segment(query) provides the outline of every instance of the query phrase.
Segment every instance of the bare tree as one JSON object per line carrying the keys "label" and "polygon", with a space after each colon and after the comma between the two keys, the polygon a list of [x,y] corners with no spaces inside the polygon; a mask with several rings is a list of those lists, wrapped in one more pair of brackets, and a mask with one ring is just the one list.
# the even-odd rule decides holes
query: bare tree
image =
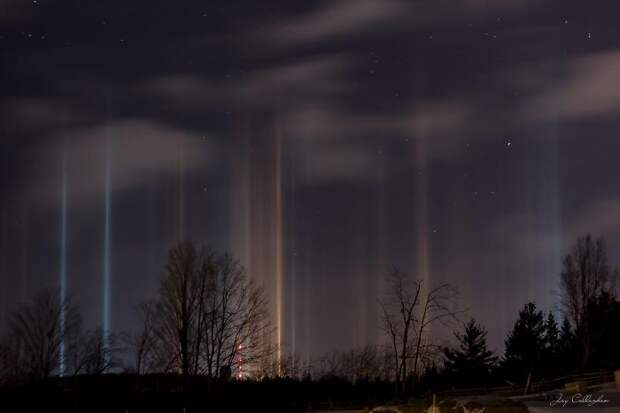
{"label": "bare tree", "polygon": [[375,346],[370,345],[359,348],[356,348],[341,352],[329,352],[319,359],[316,374],[320,377],[337,377],[346,379],[351,382],[355,382],[361,380],[368,380],[385,378],[383,366],[385,360],[381,351]]}
{"label": "bare tree", "polygon": [[50,377],[52,374],[59,373],[59,369],[66,361],[67,353],[60,350],[63,346],[81,327],[81,318],[78,310],[69,299],[61,301],[58,294],[48,291],[38,294],[31,302],[22,305],[10,316],[3,348],[4,369],[8,370],[13,377],[24,379],[42,379]]}
{"label": "bare tree", "polygon": [[158,309],[159,320],[157,331],[159,343],[162,353],[166,354],[166,370],[181,372],[186,386],[191,375],[197,374],[204,331],[203,307],[209,290],[207,286],[209,269],[213,253],[204,249],[198,251],[192,243],[185,242],[179,244],[170,250],[168,259],[161,282]]}
{"label": "bare tree", "polygon": [[71,375],[98,375],[108,373],[120,365],[119,356],[121,349],[118,345],[118,341],[115,335],[105,332],[100,327],[80,334],[70,342],[69,349],[70,362],[67,366]]}
{"label": "bare tree", "polygon": [[271,324],[268,315],[266,298],[263,289],[257,286],[252,280],[248,280],[243,266],[228,253],[216,257],[210,268],[211,281],[209,285],[212,290],[206,297],[207,301],[204,307],[205,338],[203,358],[204,362],[204,374],[214,378],[224,371],[232,372],[241,369],[251,370],[264,358],[273,352],[273,348],[266,339],[271,331]]}
{"label": "bare tree", "polygon": [[430,356],[429,351],[435,348],[429,341],[427,334],[429,327],[434,323],[453,319],[462,311],[453,309],[457,295],[456,290],[448,284],[443,284],[437,287],[429,288],[423,285],[422,281],[413,279],[397,269],[393,269],[388,276],[387,291],[384,299],[380,301],[381,315],[381,323],[389,341],[388,346],[391,354],[393,375],[398,393],[403,393],[405,380],[408,376],[414,380],[419,376],[420,365]]}
{"label": "bare tree", "polygon": [[8,336],[0,338],[0,386],[9,383],[11,383],[18,379],[20,375],[20,366],[17,360],[20,359],[20,349],[16,346],[17,342]]}
{"label": "bare tree", "polygon": [[161,285],[158,306],[157,344],[167,356],[167,369],[181,372],[188,380],[190,376],[201,374],[211,377],[226,376],[241,368],[250,368],[262,357],[266,356],[270,349],[265,339],[270,330],[265,294],[253,281],[247,279],[245,269],[229,254],[220,255],[205,247],[197,248],[193,243],[182,243],[171,250]]}
{"label": "bare tree", "polygon": [[616,283],[618,276],[618,270],[610,267],[607,257],[605,241],[601,238],[594,240],[590,235],[579,237],[570,254],[565,257],[561,274],[561,298],[564,312],[575,328],[580,347],[581,369],[585,368],[589,360],[592,349],[591,339],[592,335],[590,323],[592,319],[591,311],[593,303],[601,294],[607,293],[614,297]]}
{"label": "bare tree", "polygon": [[277,352],[273,351],[267,356],[262,358],[255,363],[256,367],[253,371],[249,371],[246,375],[240,375],[243,377],[247,377],[256,379],[260,379],[281,377],[301,379],[312,375],[312,366],[309,360],[304,360],[296,353],[287,352],[278,356]]}
{"label": "bare tree", "polygon": [[158,319],[157,303],[153,301],[145,301],[135,308],[139,321],[139,329],[135,332],[124,336],[125,340],[133,362],[133,369],[135,373],[140,375],[157,371],[162,367],[162,356],[159,351],[157,331],[156,331]]}

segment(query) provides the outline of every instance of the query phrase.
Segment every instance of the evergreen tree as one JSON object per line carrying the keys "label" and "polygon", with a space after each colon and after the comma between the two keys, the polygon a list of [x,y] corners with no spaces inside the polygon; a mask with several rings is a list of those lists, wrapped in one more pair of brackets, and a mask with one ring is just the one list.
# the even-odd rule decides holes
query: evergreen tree
{"label": "evergreen tree", "polygon": [[549,312],[544,324],[544,340],[543,363],[544,373],[546,378],[550,378],[556,376],[560,368],[559,364],[560,342],[560,332],[556,321],[552,312]]}
{"label": "evergreen tree", "polygon": [[558,352],[558,368],[557,373],[561,375],[566,375],[574,372],[576,367],[577,360],[576,349],[576,338],[570,322],[567,317],[564,317],[559,335]]}
{"label": "evergreen tree", "polygon": [[599,318],[597,312],[597,302],[601,297],[614,295],[616,283],[620,276],[619,270],[611,266],[608,261],[606,244],[603,238],[594,239],[588,235],[578,239],[571,252],[564,258],[561,275],[561,290],[564,313],[570,320],[575,329],[576,342],[578,346],[578,365],[581,372],[596,367],[597,362],[590,360],[596,351],[594,341],[597,334],[595,323]]}
{"label": "evergreen tree", "polygon": [[519,313],[519,317],[505,342],[505,353],[502,365],[504,374],[508,380],[521,384],[530,383],[533,376],[538,375],[541,371],[541,362],[544,351],[545,343],[545,325],[542,311],[537,311],[535,303],[527,303]]}
{"label": "evergreen tree", "polygon": [[453,349],[447,348],[443,349],[446,373],[456,387],[468,387],[485,385],[489,383],[491,371],[497,360],[492,351],[489,350],[486,342],[487,331],[472,318],[465,326],[463,333],[455,332],[454,334],[458,342],[458,347]]}
{"label": "evergreen tree", "polygon": [[620,354],[618,350],[620,347],[620,303],[615,298],[613,294],[602,292],[596,299],[591,301],[589,312],[592,320],[589,320],[592,348],[591,357],[587,366],[588,370],[614,369],[620,367]]}

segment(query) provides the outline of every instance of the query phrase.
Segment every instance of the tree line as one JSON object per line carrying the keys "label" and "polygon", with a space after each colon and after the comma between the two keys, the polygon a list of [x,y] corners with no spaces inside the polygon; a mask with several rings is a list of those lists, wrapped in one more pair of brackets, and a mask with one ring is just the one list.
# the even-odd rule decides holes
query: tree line
{"label": "tree line", "polygon": [[[383,344],[344,351],[335,351],[313,360],[305,360],[273,345],[273,327],[264,290],[247,276],[246,270],[232,255],[219,253],[205,246],[188,242],[180,243],[171,249],[161,277],[158,295],[135,307],[140,324],[134,331],[118,334],[84,327],[79,309],[70,298],[61,301],[57,293],[44,292],[12,312],[0,340],[0,384],[20,384],[59,376],[70,377],[128,371],[138,376],[166,374],[181,378],[183,390],[190,391],[196,377],[224,383],[232,379],[257,380],[284,378],[306,381],[343,380],[353,383],[389,383],[399,396],[431,390],[512,384],[527,386],[535,381],[581,372],[620,367],[620,304],[615,293],[618,271],[609,264],[604,241],[587,236],[579,239],[564,260],[560,277],[561,307],[545,314],[530,302],[522,308],[505,340],[503,354],[497,354],[488,347],[486,329],[472,317],[463,322],[466,311],[457,306],[458,291],[450,284],[428,285],[397,269],[388,274],[385,294],[380,299],[378,325],[383,333]],[[432,332],[435,324],[458,326],[452,344],[434,342]]]}
{"label": "tree line", "polygon": [[0,378],[6,382],[20,382],[44,379],[54,376],[92,375],[113,372],[121,369],[141,375],[152,373],[170,373],[182,376],[186,390],[190,385],[190,378],[196,376],[228,378],[234,372],[241,374],[243,366],[254,366],[275,352],[270,340],[271,328],[264,291],[246,276],[245,268],[229,254],[219,254],[209,248],[186,242],[171,248],[163,273],[157,297],[139,304],[136,310],[140,323],[135,331],[116,335],[98,328],[85,332],[79,309],[70,298],[60,300],[59,295],[46,291],[20,307],[10,315],[5,333],[0,341]]}

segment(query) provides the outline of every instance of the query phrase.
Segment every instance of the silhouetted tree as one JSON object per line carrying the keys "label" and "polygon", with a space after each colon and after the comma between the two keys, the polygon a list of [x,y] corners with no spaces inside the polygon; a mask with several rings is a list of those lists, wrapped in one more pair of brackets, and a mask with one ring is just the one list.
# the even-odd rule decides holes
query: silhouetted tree
{"label": "silhouetted tree", "polygon": [[527,303],[519,313],[519,316],[505,342],[505,353],[502,362],[502,371],[507,375],[509,380],[513,380],[519,383],[526,383],[526,387],[528,387],[534,375],[540,372],[542,356],[544,351],[545,339],[544,333],[545,331],[544,319],[542,311],[537,311],[536,307],[534,303]]}
{"label": "silhouetted tree", "polygon": [[81,327],[81,315],[70,299],[61,301],[58,294],[48,291],[39,294],[30,302],[23,304],[14,312],[9,317],[7,330],[3,340],[3,346],[2,356],[5,374],[16,380],[26,379],[31,380],[45,379],[54,374],[60,373],[60,367],[65,364],[68,357],[69,349],[65,347],[66,351],[62,351],[63,344],[67,344],[73,336],[78,335]]}
{"label": "silhouetted tree", "polygon": [[443,352],[446,372],[451,381],[458,387],[471,387],[480,386],[488,383],[491,376],[491,372],[498,358],[488,349],[486,339],[487,331],[472,318],[464,327],[463,333],[458,332],[454,332],[458,345],[455,349],[444,348]]}
{"label": "silhouetted tree", "polygon": [[98,328],[92,330],[84,332],[80,332],[72,337],[67,343],[68,356],[66,366],[66,371],[67,375],[98,375],[109,373],[114,369],[121,366],[120,355],[122,350],[118,343],[117,336]]}
{"label": "silhouetted tree", "polygon": [[159,324],[157,329],[159,344],[167,357],[166,370],[177,371],[183,375],[185,385],[189,386],[189,377],[199,373],[200,354],[206,327],[203,310],[207,294],[211,293],[209,286],[209,265],[212,265],[213,253],[205,249],[197,250],[193,243],[181,243],[170,250],[167,262],[161,282],[158,306]]}
{"label": "silhouetted tree", "polygon": [[577,360],[576,348],[577,350],[576,340],[570,321],[565,317],[563,320],[559,333],[557,363],[558,368],[556,372],[560,375],[565,375],[573,373],[575,372]]}
{"label": "silhouetted tree", "polygon": [[431,346],[425,342],[427,329],[433,323],[455,317],[460,311],[454,309],[454,305],[457,294],[456,290],[448,284],[443,284],[437,287],[424,286],[422,281],[413,279],[397,269],[393,269],[388,276],[386,296],[380,301],[381,311],[381,323],[389,341],[389,350],[391,354],[393,375],[398,393],[403,393],[405,380],[409,377],[415,380],[419,377],[419,368]]}
{"label": "silhouetted tree", "polygon": [[266,339],[271,331],[264,291],[248,279],[244,268],[229,254],[217,254],[205,246],[197,247],[191,243],[182,243],[171,249],[161,284],[158,306],[157,346],[164,349],[159,353],[167,355],[167,369],[180,372],[184,376],[186,384],[191,375],[204,375],[217,378],[221,373],[229,375],[239,368],[251,369],[260,358],[268,355],[272,349]]}
{"label": "silhouetted tree", "polygon": [[263,289],[257,286],[252,279],[248,281],[244,267],[229,254],[215,255],[209,266],[210,281],[209,286],[212,290],[205,296],[206,301],[202,309],[204,316],[204,343],[202,357],[204,373],[213,378],[224,368],[234,372],[240,369],[251,371],[261,359],[276,351],[269,341],[272,330],[267,307],[267,302]]}
{"label": "silhouetted tree", "polygon": [[352,383],[360,381],[365,381],[383,379],[387,377],[384,364],[386,360],[385,356],[381,350],[377,347],[368,345],[363,347],[341,352],[331,352],[326,354],[319,360],[315,374],[319,377],[338,377],[347,380]]}
{"label": "silhouetted tree", "polygon": [[594,370],[605,369],[614,369],[620,367],[620,354],[618,350],[620,347],[620,303],[609,293],[603,291],[595,300],[591,301],[588,313],[592,319],[588,321],[591,333],[591,344],[592,348],[589,363],[589,367]]}
{"label": "silhouetted tree", "polygon": [[164,362],[160,353],[161,348],[158,345],[158,338],[156,329],[158,324],[157,302],[150,300],[142,303],[137,306],[135,310],[139,322],[137,331],[124,336],[124,340],[126,341],[132,362],[132,370],[138,374],[145,374],[159,371],[162,367]]}
{"label": "silhouetted tree", "polygon": [[595,241],[588,235],[578,239],[570,254],[565,257],[561,275],[561,283],[562,303],[565,314],[573,324],[579,350],[579,367],[583,370],[588,367],[592,351],[592,341],[594,334],[591,323],[595,318],[591,312],[595,309],[592,304],[602,294],[614,295],[616,281],[618,277],[618,269],[612,270],[608,262],[605,242],[601,237]]}
{"label": "silhouetted tree", "polygon": [[552,312],[549,312],[544,323],[544,343],[542,369],[547,378],[557,375],[560,368],[559,364],[560,344],[560,332],[554,316]]}

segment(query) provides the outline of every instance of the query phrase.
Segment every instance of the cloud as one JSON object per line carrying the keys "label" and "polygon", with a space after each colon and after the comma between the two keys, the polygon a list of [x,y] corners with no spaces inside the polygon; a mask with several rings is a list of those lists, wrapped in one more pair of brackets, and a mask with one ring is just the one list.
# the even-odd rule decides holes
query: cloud
{"label": "cloud", "polygon": [[475,114],[465,101],[453,100],[440,101],[431,101],[411,109],[405,108],[401,113],[387,114],[367,114],[351,112],[327,105],[301,107],[286,113],[280,121],[283,133],[298,145],[311,173],[309,183],[315,184],[333,180],[354,180],[375,179],[377,175],[378,149],[374,143],[376,138],[386,138],[390,139],[405,138],[416,144],[416,148],[423,148],[429,160],[445,159],[456,155],[466,146],[462,143],[470,136],[464,131]]}
{"label": "cloud", "polygon": [[106,154],[109,146],[112,186],[112,191],[129,191],[142,188],[144,184],[165,176],[177,174],[181,165],[185,174],[205,169],[216,148],[213,143],[203,140],[201,136],[156,122],[142,119],[114,121],[91,127],[59,133],[58,139],[40,146],[32,159],[41,159],[48,164],[38,170],[45,171],[35,177],[36,181],[30,186],[42,190],[35,195],[36,199],[44,204],[56,204],[58,200],[57,193],[60,183],[63,147],[67,148],[65,155],[67,160],[72,205],[85,205],[103,198],[105,188]]}
{"label": "cloud", "polygon": [[473,122],[481,116],[478,109],[479,104],[472,98],[455,98],[438,101],[429,101],[416,105],[411,116],[411,128],[415,139],[422,143],[427,156],[432,160],[449,158],[458,154],[465,148],[464,141],[470,139],[471,125],[478,124],[477,133],[486,127],[484,122]]}
{"label": "cloud", "polygon": [[281,103],[290,105],[300,101],[309,100],[345,92],[351,89],[349,81],[345,80],[344,72],[352,62],[350,56],[339,54],[330,54],[292,62],[256,71],[240,79],[216,81],[200,74],[190,73],[154,77],[144,82],[133,90],[137,93],[141,93],[162,98],[181,105],[185,109],[193,107],[197,104],[230,105],[252,108],[270,106]]}
{"label": "cloud", "polygon": [[291,45],[325,40],[335,36],[347,35],[368,29],[380,23],[384,23],[401,15],[406,9],[406,2],[395,0],[376,1],[372,0],[343,0],[339,1],[330,1],[306,14],[285,23],[275,24],[264,33],[265,38],[271,42],[284,45]]}
{"label": "cloud", "polygon": [[[542,92],[535,96],[527,106],[523,115],[526,120],[532,119],[539,120],[580,120],[594,118],[615,113],[620,109],[620,89],[613,86],[617,81],[620,70],[620,51],[612,51],[592,54],[576,58],[568,64],[568,75],[560,81],[555,81]],[[531,77],[536,75],[530,73]]]}
{"label": "cloud", "polygon": [[609,235],[620,231],[620,198],[614,198],[590,204],[583,211],[580,217],[569,228],[568,232],[572,238],[590,233],[596,236],[603,235]]}
{"label": "cloud", "polygon": [[244,99],[255,99],[259,102],[247,101],[248,104],[253,105],[285,99],[287,104],[297,101],[312,99],[318,97],[350,91],[351,85],[344,77],[344,72],[352,62],[352,57],[338,53],[295,62],[261,71],[251,77],[246,81],[236,85],[235,95]]}
{"label": "cloud", "polygon": [[273,45],[284,46],[293,46],[327,41],[337,37],[358,36],[372,30],[428,29],[441,28],[447,24],[461,23],[464,17],[475,18],[494,13],[513,11],[542,3],[531,0],[436,0],[432,2],[420,1],[386,0],[379,1],[371,0],[341,0],[339,1],[328,1],[301,16],[282,22],[272,22],[265,31],[262,27],[257,36]]}
{"label": "cloud", "polygon": [[7,100],[2,106],[1,115],[3,123],[21,131],[40,133],[46,133],[59,127],[66,127],[82,123],[92,118],[92,116],[68,100],[59,98],[33,97],[20,97]]}

